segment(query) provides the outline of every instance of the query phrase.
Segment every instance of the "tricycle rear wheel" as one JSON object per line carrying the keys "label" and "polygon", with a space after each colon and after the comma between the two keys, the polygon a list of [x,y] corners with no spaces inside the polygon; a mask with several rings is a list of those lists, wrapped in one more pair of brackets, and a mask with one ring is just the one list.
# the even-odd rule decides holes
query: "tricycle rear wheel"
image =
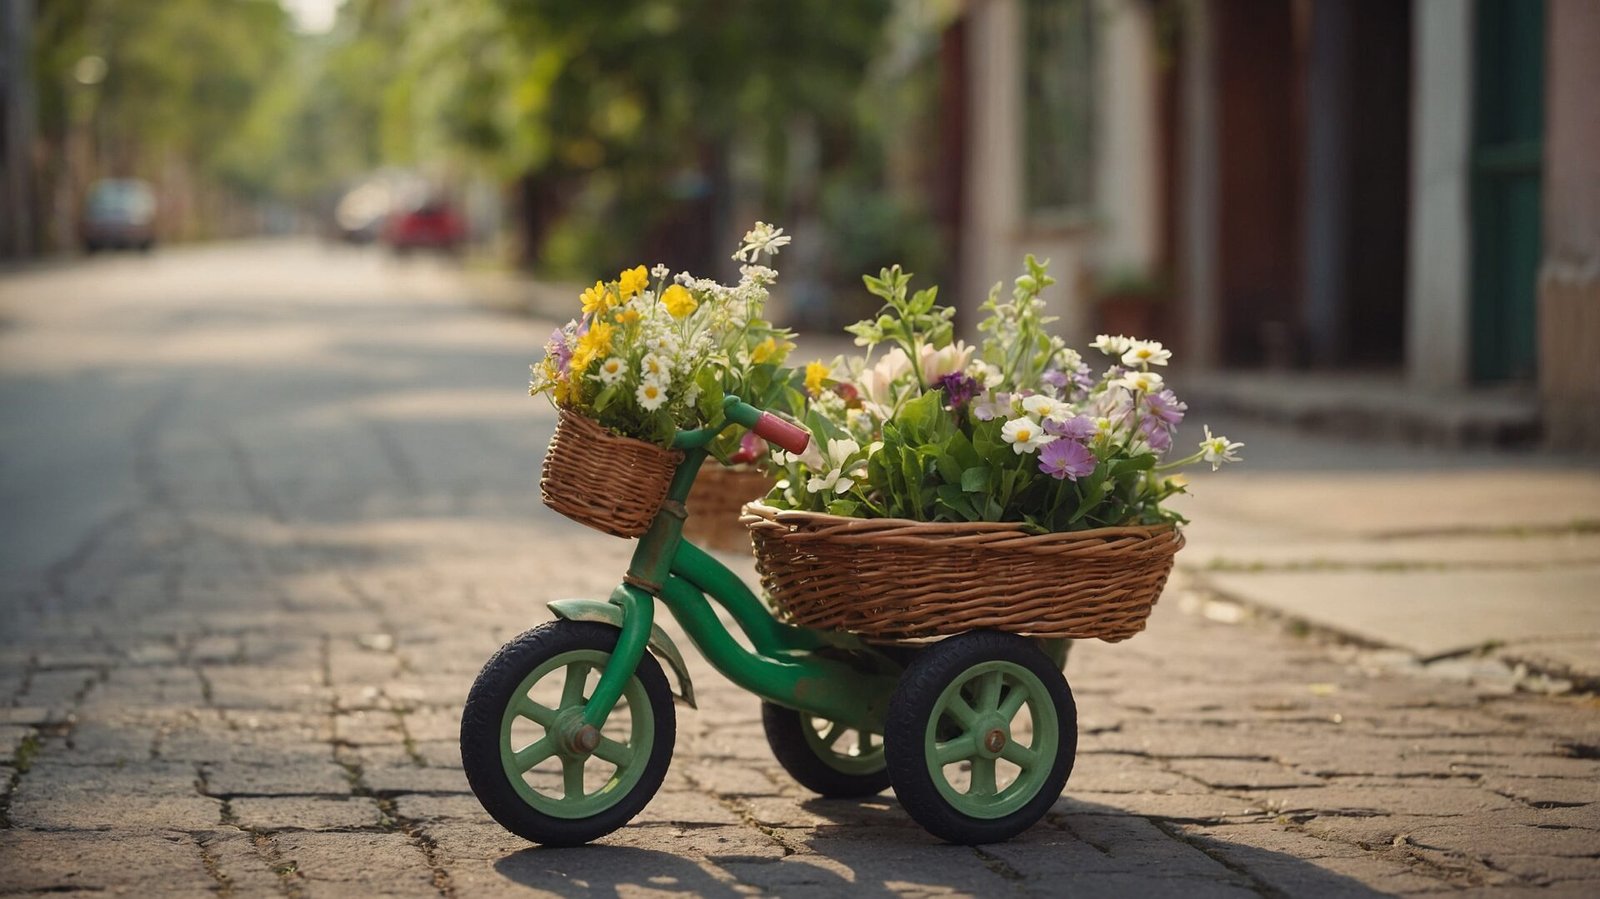
{"label": "tricycle rear wheel", "polygon": [[762,721],[769,745],[781,766],[802,786],[826,798],[858,798],[880,793],[890,785],[882,735],[856,729],[768,702],[762,702]]}
{"label": "tricycle rear wheel", "polygon": [[953,843],[978,844],[1007,840],[1039,821],[1060,795],[1075,760],[1077,738],[1076,707],[1069,687],[1059,668],[1027,638],[983,630],[951,637],[924,650],[908,669],[890,701],[885,737],[887,768],[897,797],[910,816],[935,836]]}

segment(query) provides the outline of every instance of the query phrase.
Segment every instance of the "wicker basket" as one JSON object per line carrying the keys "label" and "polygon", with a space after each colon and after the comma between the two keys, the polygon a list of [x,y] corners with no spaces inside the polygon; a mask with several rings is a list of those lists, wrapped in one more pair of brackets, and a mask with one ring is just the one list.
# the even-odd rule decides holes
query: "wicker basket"
{"label": "wicker basket", "polygon": [[726,467],[711,460],[700,472],[690,492],[687,503],[689,513],[684,530],[685,537],[705,547],[730,552],[749,552],[751,536],[741,522],[741,510],[745,504],[759,499],[771,490],[774,480],[758,469],[746,466]]}
{"label": "wicker basket", "polygon": [[1175,526],[1121,527],[1036,535],[1015,524],[918,522],[900,519],[861,519],[806,512],[780,511],[756,502],[746,506],[741,521],[751,530],[762,584],[786,618],[802,626],[848,631],[879,640],[900,640],[950,635],[978,629],[994,629],[1035,637],[1122,640],[1142,630],[1185,540]]}
{"label": "wicker basket", "polygon": [[575,521],[611,535],[630,538],[644,535],[660,507],[682,454],[649,443],[613,434],[591,419],[579,413],[564,408],[559,410],[559,422],[545,457],[540,485],[544,504]]}

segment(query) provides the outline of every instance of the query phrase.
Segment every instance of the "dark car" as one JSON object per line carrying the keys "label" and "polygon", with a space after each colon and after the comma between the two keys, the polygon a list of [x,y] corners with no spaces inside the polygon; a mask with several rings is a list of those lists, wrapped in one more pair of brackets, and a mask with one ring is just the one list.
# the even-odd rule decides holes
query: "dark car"
{"label": "dark car", "polygon": [[86,198],[80,234],[83,247],[88,252],[115,248],[148,251],[155,245],[156,196],[150,184],[140,179],[100,179],[91,185]]}
{"label": "dark car", "polygon": [[464,217],[449,203],[436,199],[394,214],[388,220],[384,235],[386,243],[395,251],[401,253],[416,249],[434,249],[453,253],[460,249],[466,238],[466,223]]}

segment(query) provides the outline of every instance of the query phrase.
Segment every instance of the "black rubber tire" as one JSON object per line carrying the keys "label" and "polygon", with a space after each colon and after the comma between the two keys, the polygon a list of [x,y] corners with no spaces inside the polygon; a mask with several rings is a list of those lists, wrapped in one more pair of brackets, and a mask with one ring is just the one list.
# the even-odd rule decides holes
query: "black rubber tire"
{"label": "black rubber tire", "polygon": [[561,620],[547,623],[524,633],[503,646],[485,665],[470,691],[462,716],[461,753],[467,781],[483,808],[508,831],[538,844],[553,846],[575,846],[588,843],[623,826],[648,804],[662,783],[670,763],[675,740],[675,707],[668,682],[655,658],[646,651],[634,675],[644,687],[654,720],[655,742],[640,780],[620,802],[590,817],[573,819],[555,817],[532,808],[519,796],[502,767],[500,749],[502,715],[521,681],[543,662],[562,653],[582,649],[612,653],[621,631],[603,623]]}
{"label": "black rubber tire", "polygon": [[[886,722],[885,747],[889,773],[896,796],[909,815],[932,834],[951,843],[973,845],[1007,840],[1035,824],[1059,798],[1074,765],[1077,742],[1076,708],[1072,693],[1061,671],[1029,639],[994,631],[978,631],[950,637],[924,650],[910,666],[892,696]],[[992,819],[975,818],[953,808],[937,790],[926,759],[925,732],[939,695],[966,670],[979,663],[1004,660],[1027,668],[1043,682],[1056,707],[1059,728],[1057,756],[1038,794],[1023,807],[1004,817]]]}
{"label": "black rubber tire", "polygon": [[839,770],[820,757],[806,738],[804,729],[810,726],[804,713],[768,702],[762,702],[762,721],[767,740],[777,761],[801,786],[826,798],[859,798],[877,794],[891,786],[887,766],[869,773],[851,773]]}

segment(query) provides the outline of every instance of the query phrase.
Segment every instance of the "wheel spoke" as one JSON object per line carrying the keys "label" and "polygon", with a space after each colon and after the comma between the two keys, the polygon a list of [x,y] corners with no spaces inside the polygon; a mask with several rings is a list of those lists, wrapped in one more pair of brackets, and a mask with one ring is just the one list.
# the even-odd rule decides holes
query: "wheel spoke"
{"label": "wheel spoke", "polygon": [[1000,703],[1000,696],[1003,683],[1003,674],[999,671],[993,671],[984,675],[978,690],[975,706],[980,711],[996,710]]}
{"label": "wheel spoke", "polygon": [[971,776],[971,783],[968,794],[974,796],[993,796],[996,792],[996,767],[994,759],[980,756],[972,759]]}
{"label": "wheel spoke", "polygon": [[820,736],[820,740],[823,746],[832,749],[835,743],[845,730],[844,726],[836,722],[829,722],[830,726],[825,733]]}
{"label": "wheel spoke", "polygon": [[870,732],[861,729],[858,733],[857,747],[858,755],[866,756],[872,750],[872,736]]}
{"label": "wheel spoke", "polygon": [[941,766],[970,758],[976,754],[978,748],[976,736],[969,733],[952,740],[936,743],[934,749],[934,759]]}
{"label": "wheel spoke", "polygon": [[554,738],[547,733],[544,737],[513,753],[513,761],[518,770],[524,773],[552,756],[556,753],[556,744]]}
{"label": "wheel spoke", "polygon": [[998,710],[1001,717],[1009,722],[1015,717],[1027,700],[1029,691],[1022,685],[1018,684],[1013,686],[1000,703]]}
{"label": "wheel spoke", "polygon": [[634,750],[625,744],[602,735],[599,743],[594,751],[595,756],[620,768],[626,766],[633,760]]}
{"label": "wheel spoke", "polygon": [[563,801],[569,801],[583,798],[584,794],[583,779],[583,772],[586,759],[582,757],[564,757],[562,761],[563,775]]}
{"label": "wheel spoke", "polygon": [[966,700],[963,696],[958,694],[950,697],[948,704],[944,707],[944,711],[958,723],[963,728],[970,728],[977,717],[977,712]]}
{"label": "wheel spoke", "polygon": [[560,704],[563,709],[580,706],[585,700],[583,693],[590,665],[575,661],[566,667],[566,680],[564,684]]}
{"label": "wheel spoke", "polygon": [[1016,765],[1025,771],[1034,766],[1038,760],[1038,752],[1014,740],[1007,742],[1000,753],[1000,757]]}
{"label": "wheel spoke", "polygon": [[513,712],[522,717],[529,719],[542,726],[548,728],[554,723],[557,711],[534,701],[526,696],[519,696],[513,703]]}

